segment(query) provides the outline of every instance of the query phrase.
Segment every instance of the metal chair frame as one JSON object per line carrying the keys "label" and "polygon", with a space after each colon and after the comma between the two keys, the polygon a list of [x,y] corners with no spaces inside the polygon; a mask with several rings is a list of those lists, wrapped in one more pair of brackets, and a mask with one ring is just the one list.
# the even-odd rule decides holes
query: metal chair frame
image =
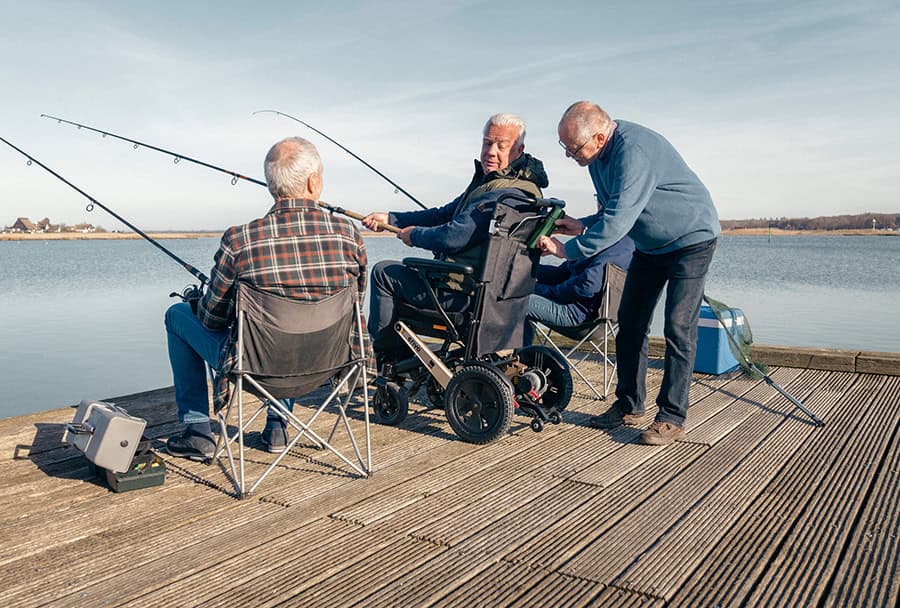
{"label": "metal chair frame", "polygon": [[[618,309],[625,278],[627,272],[615,264],[607,263],[605,270],[603,293],[600,304],[588,332],[573,346],[563,351],[552,339],[550,335],[554,332],[567,337],[564,328],[543,326],[543,324],[532,322],[533,326],[542,339],[542,344],[547,345],[561,355],[569,362],[571,370],[588,386],[598,400],[606,400],[610,390],[617,367],[617,363],[610,355],[609,344],[610,338],[614,339],[618,331]],[[599,355],[603,363],[603,379],[602,392],[588,379],[579,367],[593,354]],[[591,349],[585,349],[581,355],[575,353],[586,343],[591,345]],[[602,338],[595,338],[602,329]]]}
{"label": "metal chair frame", "polygon": [[[355,300],[353,311],[363,357],[345,366],[340,372],[340,380],[333,384],[331,392],[305,422],[286,407],[281,400],[275,397],[253,377],[252,373],[244,369],[243,350],[245,314],[242,310],[237,312],[237,359],[235,368],[232,372],[235,386],[226,408],[217,412],[216,416],[220,429],[214,459],[219,459],[224,450],[227,456],[232,482],[239,498],[243,498],[253,493],[260,484],[283,459],[302,437],[307,436],[312,440],[317,448],[330,450],[354,473],[362,477],[370,477],[372,470],[368,383],[363,325],[359,302]],[[287,424],[289,429],[297,431],[289,440],[285,448],[248,487],[245,471],[245,449],[244,434],[262,412],[272,408]],[[352,387],[362,384],[364,413],[365,439],[365,460],[354,436],[346,413],[353,396]],[[335,406],[338,416],[326,440],[311,428],[316,420],[330,406]],[[244,418],[245,409],[243,399],[245,381],[264,398],[249,418]],[[348,434],[355,459],[355,463],[332,444],[336,432],[341,423]],[[232,436],[228,434],[227,422],[236,404],[237,428]],[[237,442],[237,455],[233,454],[232,445]],[[340,395],[346,386],[346,393],[342,400]]]}

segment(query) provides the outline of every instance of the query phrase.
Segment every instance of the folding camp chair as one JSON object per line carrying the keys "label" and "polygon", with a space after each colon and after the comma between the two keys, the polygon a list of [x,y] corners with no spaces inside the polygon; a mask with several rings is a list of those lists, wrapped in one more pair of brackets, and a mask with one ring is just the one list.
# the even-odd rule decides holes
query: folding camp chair
{"label": "folding camp chair", "polygon": [[[544,343],[566,358],[572,370],[591,390],[599,400],[605,400],[609,392],[617,365],[610,355],[609,345],[610,339],[614,339],[618,331],[618,311],[627,272],[615,264],[606,263],[604,273],[604,280],[600,305],[592,318],[577,326],[559,326],[548,324],[532,323],[536,330],[542,337]],[[583,367],[587,358],[594,354],[599,355],[603,363],[603,389],[602,394],[578,367]],[[564,351],[550,338],[553,332],[578,342],[573,346]],[[591,345],[591,349],[585,348],[583,353],[575,353],[586,343]]]}
{"label": "folding camp chair", "polygon": [[[327,298],[313,302],[290,299],[259,290],[244,282],[237,286],[235,362],[231,369],[222,370],[235,386],[227,406],[216,413],[221,431],[215,455],[227,454],[232,480],[240,498],[252,493],[304,435],[317,446],[331,451],[356,474],[367,477],[371,470],[368,384],[362,318],[355,290],[348,287]],[[286,447],[248,488],[245,476],[245,431],[268,408],[273,409],[287,424],[289,435]],[[330,378],[335,378],[329,395],[305,422],[284,405],[282,399],[300,397],[318,388]],[[365,443],[366,457],[364,461],[352,431],[347,412],[355,386],[363,387]],[[313,423],[329,406],[338,415],[326,440],[312,429]],[[330,442],[341,425],[346,430],[353,453],[348,457]],[[260,398],[260,404],[250,416],[246,416],[243,395],[246,390]],[[227,420],[236,408],[238,429],[231,436],[227,431]],[[354,358],[350,339],[358,339],[360,356]],[[237,442],[237,459],[233,453],[232,445]]]}

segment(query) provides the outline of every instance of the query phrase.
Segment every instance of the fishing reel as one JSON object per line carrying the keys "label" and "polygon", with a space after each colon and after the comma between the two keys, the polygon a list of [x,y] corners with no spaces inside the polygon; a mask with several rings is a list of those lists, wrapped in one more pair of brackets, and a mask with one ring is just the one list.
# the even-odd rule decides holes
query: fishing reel
{"label": "fishing reel", "polygon": [[199,301],[203,295],[202,286],[194,284],[185,287],[180,293],[176,292],[171,292],[168,297],[176,297],[189,304],[193,313],[196,315]]}

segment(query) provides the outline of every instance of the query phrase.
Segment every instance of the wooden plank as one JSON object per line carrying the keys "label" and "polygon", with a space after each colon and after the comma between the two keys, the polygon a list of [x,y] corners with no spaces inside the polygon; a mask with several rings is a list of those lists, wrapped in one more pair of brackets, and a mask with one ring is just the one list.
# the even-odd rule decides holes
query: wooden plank
{"label": "wooden plank", "polygon": [[552,522],[535,536],[523,540],[504,558],[509,561],[550,570],[555,570],[570,557],[615,525],[620,518],[632,511],[676,476],[684,473],[699,456],[708,450],[705,446],[678,443],[671,445],[648,462],[646,467],[631,472],[597,494],[569,513]]}
{"label": "wooden plank", "polygon": [[644,552],[690,508],[720,481],[724,474],[741,461],[783,423],[783,419],[757,412],[744,424],[697,459],[692,466],[635,509],[622,515],[615,528],[581,548],[559,569],[562,573],[599,582],[609,583],[631,564],[635,556]]}
{"label": "wooden plank", "polygon": [[856,368],[858,372],[862,373],[892,375],[893,376],[900,376],[900,353],[889,353],[865,351],[859,353],[856,359]]}
{"label": "wooden plank", "polygon": [[[668,531],[612,582],[613,586],[650,596],[670,599],[730,527],[740,520],[744,511],[780,471],[785,463],[804,441],[817,433],[819,429],[804,422],[789,418],[750,454],[724,477]],[[813,392],[807,399],[807,403],[818,411],[827,412],[833,408],[842,394],[827,390]]]}
{"label": "wooden plank", "polygon": [[773,567],[765,572],[748,598],[751,604],[760,602],[762,598],[781,598],[789,605],[818,604],[826,588],[824,582],[833,576],[839,564],[843,548],[853,532],[853,525],[878,470],[877,464],[881,461],[892,437],[900,411],[900,401],[888,398],[883,420],[891,420],[886,429],[882,422],[840,454],[833,467],[786,539],[773,561]]}
{"label": "wooden plank", "polygon": [[691,575],[690,581],[667,604],[673,608],[715,604],[724,605],[743,604],[766,568],[778,567],[775,557],[796,520],[805,510],[840,454],[847,449],[856,449],[857,437],[846,432],[847,425],[858,426],[864,436],[879,425],[885,413],[884,402],[878,403],[884,383],[884,377],[861,376],[841,401],[841,407],[835,409],[825,428],[818,430],[784,466],[780,473],[745,512],[740,523],[731,527]]}
{"label": "wooden plank", "polygon": [[562,606],[569,608],[583,608],[596,605],[593,601],[603,587],[599,584],[563,576],[504,562],[500,562],[492,565],[473,579],[462,584],[439,600],[427,605],[445,608],[468,608],[474,606],[489,606],[493,608],[535,606],[549,607]]}
{"label": "wooden plank", "polygon": [[841,560],[837,573],[829,584],[831,590],[825,601],[825,607],[840,608],[846,606],[896,606],[900,600],[900,421],[899,419],[889,451],[880,466],[880,470],[870,490],[859,524],[845,549],[845,558]]}

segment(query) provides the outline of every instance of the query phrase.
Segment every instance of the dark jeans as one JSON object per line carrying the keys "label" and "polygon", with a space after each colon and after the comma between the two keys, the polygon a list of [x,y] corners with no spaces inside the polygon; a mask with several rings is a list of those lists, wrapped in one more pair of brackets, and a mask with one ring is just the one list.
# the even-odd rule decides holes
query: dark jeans
{"label": "dark jeans", "polygon": [[[396,261],[384,260],[374,266],[371,277],[371,291],[368,329],[372,339],[372,343],[379,365],[387,359],[397,359],[412,355],[393,328],[393,324],[397,321],[396,312],[398,305],[404,302],[420,309],[435,310],[434,305],[427,291],[427,287],[415,271]],[[461,311],[469,301],[469,297],[461,293],[450,293],[438,291],[437,295],[442,307],[447,311]]]}
{"label": "dark jeans", "polygon": [[698,320],[706,276],[716,245],[716,238],[666,254],[650,255],[635,251],[625,284],[619,311],[619,332],[616,339],[616,349],[618,365],[618,382],[616,393],[619,408],[626,413],[643,413],[646,393],[648,338],[654,310],[665,285],[666,295],[664,334],[666,343],[663,381],[656,401],[659,409],[656,420],[683,426],[687,415],[689,391],[696,349]]}

